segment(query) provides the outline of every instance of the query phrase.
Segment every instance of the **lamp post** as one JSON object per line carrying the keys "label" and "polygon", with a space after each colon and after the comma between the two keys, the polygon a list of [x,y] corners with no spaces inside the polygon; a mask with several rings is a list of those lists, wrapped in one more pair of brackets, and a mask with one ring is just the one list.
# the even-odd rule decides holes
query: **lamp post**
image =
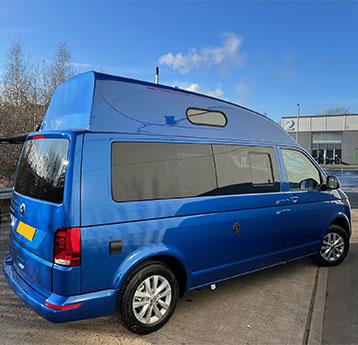
{"label": "lamp post", "polygon": [[299,124],[300,108],[300,104],[297,104],[297,119],[296,123],[297,121],[296,126],[296,140],[298,143],[299,137]]}

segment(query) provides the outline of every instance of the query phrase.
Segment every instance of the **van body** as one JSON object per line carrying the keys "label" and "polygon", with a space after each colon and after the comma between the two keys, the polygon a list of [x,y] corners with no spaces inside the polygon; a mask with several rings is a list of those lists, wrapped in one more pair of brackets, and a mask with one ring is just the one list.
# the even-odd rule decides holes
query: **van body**
{"label": "van body", "polygon": [[327,177],[311,156],[278,125],[268,118],[251,110],[214,98],[165,86],[92,72],[88,72],[70,79],[57,88],[39,131],[28,136],[19,161],[11,205],[10,252],[3,265],[5,275],[10,285],[26,304],[52,322],[63,322],[114,314],[133,332],[148,333],[161,327],[169,318],[174,309],[177,298],[190,290],[311,255],[320,264],[333,265],[342,261],[348,252],[351,225],[349,203],[334,177]]}

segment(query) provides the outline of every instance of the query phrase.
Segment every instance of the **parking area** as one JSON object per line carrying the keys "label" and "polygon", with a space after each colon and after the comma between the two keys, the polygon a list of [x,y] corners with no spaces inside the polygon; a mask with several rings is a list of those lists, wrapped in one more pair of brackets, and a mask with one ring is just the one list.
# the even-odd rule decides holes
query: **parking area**
{"label": "parking area", "polygon": [[[216,290],[211,291],[209,287],[188,293],[181,299],[171,320],[160,330],[149,335],[140,337],[132,334],[119,325],[112,316],[64,324],[53,324],[43,319],[27,307],[8,286],[2,274],[0,276],[0,324],[1,344],[51,344],[54,338],[58,344],[174,344],[301,344],[304,337],[317,268],[308,258],[293,263],[284,265],[218,284]],[[4,257],[8,250],[8,239],[9,227],[8,223],[2,223],[0,234],[0,257]]]}
{"label": "parking area", "polygon": [[[112,316],[63,324],[53,324],[43,319],[27,307],[8,286],[1,271],[0,278],[0,323],[1,345],[14,344],[93,344],[131,344],[135,345],[154,344],[220,344],[224,345],[239,344],[306,344],[311,317],[313,298],[318,278],[318,268],[307,258],[298,261],[245,276],[218,284],[216,290],[211,291],[209,287],[190,292],[180,299],[176,310],[170,321],[161,330],[146,336],[137,336],[122,328]],[[8,251],[9,223],[2,223],[0,230],[0,257],[3,258]],[[358,213],[356,209],[355,218],[358,222]],[[331,327],[329,323],[325,323],[325,327]]]}
{"label": "parking area", "polygon": [[326,345],[349,344],[358,344],[358,300],[357,295],[358,277],[357,273],[358,263],[358,209],[352,210],[352,219],[353,231],[350,243],[350,252],[343,264],[328,270],[327,295],[325,306],[325,314],[323,326],[322,344]]}

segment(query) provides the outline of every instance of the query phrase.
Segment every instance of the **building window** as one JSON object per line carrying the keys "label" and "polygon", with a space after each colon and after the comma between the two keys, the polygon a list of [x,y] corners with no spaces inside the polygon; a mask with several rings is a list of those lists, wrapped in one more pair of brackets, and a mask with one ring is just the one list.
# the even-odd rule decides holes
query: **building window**
{"label": "building window", "polygon": [[312,133],[312,156],[316,159],[319,164],[340,164],[342,156],[342,132],[319,132],[315,133]]}

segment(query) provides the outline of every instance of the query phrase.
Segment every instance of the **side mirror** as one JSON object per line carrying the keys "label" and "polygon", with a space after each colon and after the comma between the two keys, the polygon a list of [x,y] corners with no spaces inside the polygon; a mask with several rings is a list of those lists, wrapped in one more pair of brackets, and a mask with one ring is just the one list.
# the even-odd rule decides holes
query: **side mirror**
{"label": "side mirror", "polygon": [[309,178],[302,180],[299,184],[299,189],[304,190],[313,190],[317,189],[319,184],[318,183],[317,181],[311,178]]}
{"label": "side mirror", "polygon": [[338,189],[340,186],[338,178],[334,176],[327,176],[326,183],[328,189]]}

